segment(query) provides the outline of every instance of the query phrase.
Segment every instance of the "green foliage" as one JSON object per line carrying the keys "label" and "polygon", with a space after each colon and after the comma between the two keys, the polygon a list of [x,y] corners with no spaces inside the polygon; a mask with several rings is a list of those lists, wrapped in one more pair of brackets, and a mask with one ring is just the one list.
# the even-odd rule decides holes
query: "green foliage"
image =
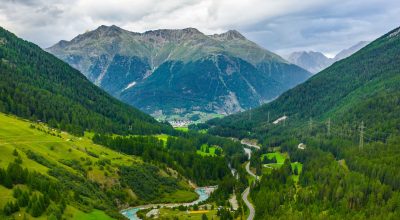
{"label": "green foliage", "polygon": [[90,82],[79,72],[60,60],[42,50],[36,45],[22,40],[0,27],[0,36],[6,43],[0,47],[1,58],[0,63],[0,111],[13,114],[36,121],[40,120],[55,128],[65,130],[73,134],[81,136],[85,130],[91,130],[99,132],[104,132],[140,134],[160,133],[173,129],[167,126],[157,123],[154,119],[134,108],[122,103],[105,93]]}
{"label": "green foliage", "polygon": [[105,135],[98,135],[96,134],[93,139],[94,142],[107,146],[115,150],[134,155],[141,156],[144,161],[162,163],[176,170],[181,174],[191,179],[200,185],[214,184],[225,176],[231,174],[225,162],[224,158],[210,157],[203,157],[196,154],[196,145],[194,145],[196,139],[177,137],[168,138],[167,145],[165,149],[163,142],[153,137],[112,137]]}
{"label": "green foliage", "polygon": [[[331,119],[337,130],[352,128],[354,131],[362,120],[369,129],[373,131],[372,138],[384,139],[388,137],[386,133],[395,133],[399,134],[400,114],[397,114],[400,110],[399,100],[400,94],[400,65],[398,61],[400,57],[400,36],[389,37],[390,33],[373,42],[353,55],[334,64],[330,67],[315,75],[304,83],[286,92],[274,101],[253,110],[219,119],[208,121],[209,133],[224,136],[233,136],[241,138],[248,136],[253,136],[268,145],[277,136],[287,136],[305,130],[309,131],[308,124],[310,117],[314,121]],[[285,127],[282,122],[277,125],[270,123],[276,119],[285,115],[289,117]],[[264,142],[267,137],[269,142]]]}
{"label": "green foliage", "polygon": [[3,210],[4,214],[6,215],[10,215],[18,211],[19,211],[19,207],[17,202],[7,202],[4,207]]}
{"label": "green foliage", "polygon": [[179,189],[178,183],[176,179],[169,177],[164,177],[159,174],[160,170],[156,167],[151,165],[141,164],[143,165],[123,166],[120,171],[122,178],[122,183],[129,186],[139,197],[145,201],[150,201],[155,200],[162,197],[166,193],[171,193]]}
{"label": "green foliage", "polygon": [[[256,208],[256,219],[400,219],[400,181],[399,165],[400,123],[400,85],[400,62],[400,38],[396,29],[373,42],[355,54],[335,64],[314,76],[303,84],[283,94],[276,100],[259,108],[222,119],[213,120],[202,126],[208,128],[209,133],[225,136],[248,137],[256,138],[268,147],[279,146],[282,151],[289,152],[290,160],[302,162],[303,167],[296,165],[293,170],[290,163],[287,159],[281,168],[263,176],[260,182],[250,192]],[[367,126],[364,135],[365,144],[359,148],[359,125],[362,120]],[[268,123],[268,114],[272,118],[279,118],[285,114],[290,118],[284,123],[276,124]],[[298,182],[294,182],[292,172],[300,174]],[[306,149],[297,149],[298,143],[306,143]],[[329,122],[330,127],[324,122]]]}

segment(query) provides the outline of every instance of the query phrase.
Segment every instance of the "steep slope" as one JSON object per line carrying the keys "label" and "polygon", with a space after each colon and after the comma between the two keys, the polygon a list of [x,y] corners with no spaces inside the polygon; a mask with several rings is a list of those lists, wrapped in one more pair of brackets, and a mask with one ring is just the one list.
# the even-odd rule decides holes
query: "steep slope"
{"label": "steep slope", "polygon": [[80,35],[69,41],[62,41],[47,50],[83,72],[90,80],[114,96],[149,113],[162,112],[168,115],[187,112],[198,111],[228,114],[257,106],[275,98],[279,94],[305,80],[310,76],[308,72],[294,65],[288,63],[278,56],[262,48],[248,40],[236,31],[229,31],[225,33],[207,36],[193,28],[178,30],[158,30],[141,33],[130,32],[115,26],[101,26],[95,30]]}
{"label": "steep slope", "polygon": [[[261,150],[255,153],[253,166],[262,171],[263,177],[251,190],[251,197],[256,209],[255,219],[398,219],[400,215],[400,207],[394,204],[400,201],[400,150],[400,31],[399,27],[368,45],[360,51],[322,71],[304,83],[285,93],[276,100],[259,108],[219,120],[210,121],[209,125],[215,126],[208,131],[220,135],[257,138],[262,144]],[[288,155],[281,168],[273,168],[269,161],[263,162],[261,155],[268,154],[272,151],[281,151]],[[300,171],[292,168],[290,161],[303,163],[298,179],[290,179]]]}
{"label": "steep slope", "polygon": [[[174,198],[176,193],[185,193],[186,197],[182,201],[194,200],[196,196],[187,181],[178,179],[165,168],[159,168],[143,161],[140,157],[123,154],[93,143],[89,136],[79,138],[64,132],[58,132],[42,123],[31,122],[0,113],[0,152],[2,156],[0,163],[0,193],[2,197],[0,201],[0,219],[17,218],[26,215],[27,220],[36,217],[54,219],[112,219],[106,215],[112,216],[116,219],[125,219],[117,212],[121,207],[125,207],[131,204],[139,204],[145,201],[161,201]],[[6,204],[15,201],[19,203],[20,210],[14,213],[6,210]],[[52,202],[45,202],[39,207],[35,206],[34,195],[43,196]],[[17,192],[19,189],[28,194],[29,205],[21,201]],[[19,172],[19,168],[24,168],[25,172]],[[140,175],[144,176],[148,179],[135,177]],[[136,176],[125,171],[134,172]],[[12,181],[6,181],[10,177]],[[128,183],[127,179],[133,180]]]}
{"label": "steep slope", "polygon": [[[353,55],[341,61],[337,62],[328,68],[314,76],[304,83],[284,93],[276,100],[257,109],[230,116],[220,120],[213,120],[208,123],[216,126],[214,132],[227,135],[245,135],[249,130],[260,137],[280,127],[268,122],[268,116],[271,122],[284,115],[289,117],[289,122],[295,124],[306,122],[311,118],[315,120],[325,120],[330,118],[338,124],[349,124],[355,129],[363,121],[370,130],[388,131],[397,133],[399,129],[398,125],[400,121],[399,107],[400,87],[400,29],[396,29],[376,40]],[[280,130],[289,130],[290,126]]]}
{"label": "steep slope", "polygon": [[323,54],[319,52],[309,51],[311,52],[302,51],[298,52],[294,52],[289,55],[287,59],[288,61],[305,69],[313,73],[317,73],[333,64],[333,63],[345,58],[353,54],[365,46],[370,42],[366,41],[362,41],[347,49],[341,51],[333,58],[328,58]]}
{"label": "steep slope", "polygon": [[142,134],[149,133],[160,133],[164,126],[158,123],[154,119],[134,108],[122,103],[95,86],[78,71],[35,45],[18,38],[9,32],[0,27],[0,112],[15,114],[19,116],[45,122],[56,128],[60,128],[81,136],[85,129],[99,132],[128,133]]}
{"label": "steep slope", "polygon": [[370,43],[369,41],[362,41],[347,49],[345,49],[339,52],[334,58],[335,61],[338,61],[342,59],[346,58],[350,56]]}

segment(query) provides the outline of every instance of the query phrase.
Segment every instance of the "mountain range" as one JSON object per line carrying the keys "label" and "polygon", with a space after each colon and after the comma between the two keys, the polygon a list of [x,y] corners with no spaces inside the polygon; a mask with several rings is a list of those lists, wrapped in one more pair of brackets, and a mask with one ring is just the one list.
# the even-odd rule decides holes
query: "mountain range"
{"label": "mountain range", "polygon": [[311,120],[326,120],[330,118],[339,124],[351,123],[356,129],[362,121],[371,129],[385,130],[398,129],[397,125],[400,121],[399,106],[400,65],[398,61],[400,56],[400,27],[379,38],[349,57],[339,61],[315,75],[302,84],[284,93],[277,99],[272,102],[252,110],[226,117],[222,119],[215,119],[208,122],[215,130],[215,134],[234,136],[247,136],[249,131],[260,138],[266,134],[272,135],[277,128],[279,133],[292,131],[287,127],[284,129],[271,123],[274,120],[286,116],[291,124],[308,124]]}
{"label": "mountain range", "polygon": [[127,31],[116,26],[100,26],[95,30],[87,32],[76,37],[70,41],[61,41],[47,50],[80,71],[90,80],[113,96],[146,112],[156,116],[169,115],[183,115],[194,112],[201,112],[223,114],[230,114],[258,106],[274,99],[283,92],[306,80],[311,74],[307,71],[262,48],[233,29],[223,34],[206,35],[193,28],[174,30],[163,29],[139,33]]}
{"label": "mountain range", "polygon": [[[233,178],[227,163],[243,154],[241,144],[228,139],[202,134],[175,130],[168,124],[158,122],[147,114],[114,98],[88,80],[84,75],[63,61],[44,51],[36,45],[19,38],[10,32],[0,27],[0,155],[0,219],[114,219],[127,220],[122,211],[129,207],[152,203],[156,204],[165,203],[183,204],[189,202],[197,203],[200,193],[196,193],[194,187],[219,185],[222,180]],[[223,187],[218,192],[230,196],[223,191],[230,189]],[[238,170],[237,163],[229,162]],[[208,148],[216,149],[212,155]],[[225,201],[229,198],[224,196],[220,200]]]}
{"label": "mountain range", "polygon": [[[400,202],[400,172],[398,171],[400,154],[399,148],[400,143],[400,28],[396,28],[372,42],[354,54],[333,64],[315,75],[305,82],[284,93],[277,99],[260,107],[248,111],[209,121],[206,125],[197,125],[192,128],[208,129],[208,133],[221,136],[256,139],[262,145],[261,150],[252,155],[250,165],[263,177],[251,190],[251,197],[256,208],[255,219],[397,219],[400,215],[400,209],[391,205],[393,201]],[[290,155],[279,170],[274,170],[270,160],[263,158],[284,152]],[[289,178],[300,171],[292,170],[294,160],[303,163],[298,183]],[[386,198],[379,195],[386,191],[390,192]]]}
{"label": "mountain range", "polygon": [[354,45],[347,49],[340,51],[334,58],[330,58],[326,57],[323,53],[319,52],[311,51],[300,51],[291,53],[287,58],[288,61],[301,67],[307,70],[312,73],[317,73],[333,64],[333,63],[345,58],[353,54],[365,46],[370,42],[367,41],[362,41]]}

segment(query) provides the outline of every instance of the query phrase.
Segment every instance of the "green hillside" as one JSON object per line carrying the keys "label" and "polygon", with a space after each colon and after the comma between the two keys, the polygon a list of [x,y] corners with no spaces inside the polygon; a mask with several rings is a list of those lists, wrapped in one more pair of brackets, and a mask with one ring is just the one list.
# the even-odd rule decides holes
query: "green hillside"
{"label": "green hillside", "polygon": [[[251,131],[250,135],[257,136],[260,140],[265,135],[270,136],[279,130],[291,132],[290,128],[301,126],[306,130],[311,119],[316,127],[318,122],[327,122],[329,118],[336,127],[345,125],[355,132],[362,121],[367,128],[379,138],[386,132],[398,132],[400,120],[399,98],[400,94],[400,65],[398,61],[400,56],[400,37],[396,29],[373,42],[350,57],[336,63],[330,67],[314,76],[304,83],[284,93],[276,100],[253,110],[220,119],[210,120],[208,124],[216,127],[210,131],[216,134],[240,137],[248,135],[247,131]],[[288,116],[287,127],[278,126],[271,123],[276,119],[285,115]]]}
{"label": "green hillside", "polygon": [[0,27],[0,111],[13,114],[33,120],[40,120],[49,124],[50,126],[71,132],[77,135],[82,135],[84,130],[89,130],[99,132],[109,132],[122,134],[127,133],[137,134],[158,133],[168,128],[158,123],[154,119],[134,108],[120,102],[98,88],[89,81],[78,71],[33,44],[18,38],[4,29]]}
{"label": "green hillside", "polygon": [[[252,187],[251,194],[256,210],[256,219],[400,219],[400,173],[398,169],[400,165],[400,61],[400,27],[376,40],[358,52],[317,74],[304,83],[285,93],[276,100],[259,108],[225,118],[213,120],[204,125],[191,127],[197,129],[208,129],[208,133],[229,136],[257,138],[263,146],[255,155],[271,154],[276,148],[289,156],[281,168],[272,167],[269,160],[262,161],[261,157],[252,157],[252,165],[259,173],[263,173],[261,180]],[[300,175],[293,179],[295,172],[289,165],[295,161],[303,164]],[[289,117],[279,122],[272,123],[283,116]]]}
{"label": "green hillside", "polygon": [[[168,171],[143,162],[141,158],[133,156],[129,156],[92,143],[90,136],[78,137],[48,127],[44,124],[26,121],[10,116],[0,114],[0,152],[2,156],[0,160],[0,186],[0,193],[3,197],[0,202],[2,209],[9,201],[17,201],[13,195],[18,188],[29,191],[31,199],[34,194],[48,196],[50,201],[46,207],[35,215],[42,216],[47,216],[60,214],[67,218],[74,216],[105,216],[110,215],[118,218],[122,218],[118,213],[118,207],[124,204],[139,204],[148,200],[155,201],[164,201],[164,197],[171,202],[178,192],[187,194],[182,201],[195,199],[196,195],[185,181],[176,179]],[[150,197],[151,194],[144,194],[149,188],[133,187],[122,183],[132,176],[128,173],[120,172],[121,169],[128,169],[132,172],[141,173],[152,179],[152,184],[157,184],[157,188],[150,188],[159,198]],[[8,173],[12,166],[26,168],[29,173],[27,178],[20,177],[12,180],[11,184],[7,182],[4,172]],[[33,211],[22,205],[20,211],[13,214],[15,216],[22,215],[32,216]],[[58,187],[49,192],[38,184],[45,184],[45,188]],[[30,179],[29,175],[35,175],[36,182]],[[61,204],[66,204],[65,208]]]}

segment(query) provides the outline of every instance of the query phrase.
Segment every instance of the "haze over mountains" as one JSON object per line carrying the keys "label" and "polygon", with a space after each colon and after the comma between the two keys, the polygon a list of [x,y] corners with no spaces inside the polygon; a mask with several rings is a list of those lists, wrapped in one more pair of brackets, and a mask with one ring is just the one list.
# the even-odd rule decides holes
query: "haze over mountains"
{"label": "haze over mountains", "polygon": [[233,30],[220,34],[206,35],[193,28],[189,28],[178,30],[157,30],[140,33],[131,32],[115,26],[101,26],[95,30],[80,35],[69,41],[61,41],[47,50],[79,70],[90,80],[114,96],[123,101],[154,115],[172,115],[177,114],[184,115],[194,111],[210,113],[229,114],[258,106],[274,99],[283,92],[306,80],[311,74],[307,71],[295,65],[289,63],[284,59],[248,40],[238,32]]}
{"label": "haze over mountains", "polygon": [[311,51],[300,51],[291,53],[287,58],[288,61],[301,67],[307,70],[312,73],[317,73],[333,64],[333,63],[345,58],[353,54],[365,46],[370,42],[367,41],[362,41],[347,49],[340,51],[334,58],[330,58],[326,57],[323,53],[319,52]]}

